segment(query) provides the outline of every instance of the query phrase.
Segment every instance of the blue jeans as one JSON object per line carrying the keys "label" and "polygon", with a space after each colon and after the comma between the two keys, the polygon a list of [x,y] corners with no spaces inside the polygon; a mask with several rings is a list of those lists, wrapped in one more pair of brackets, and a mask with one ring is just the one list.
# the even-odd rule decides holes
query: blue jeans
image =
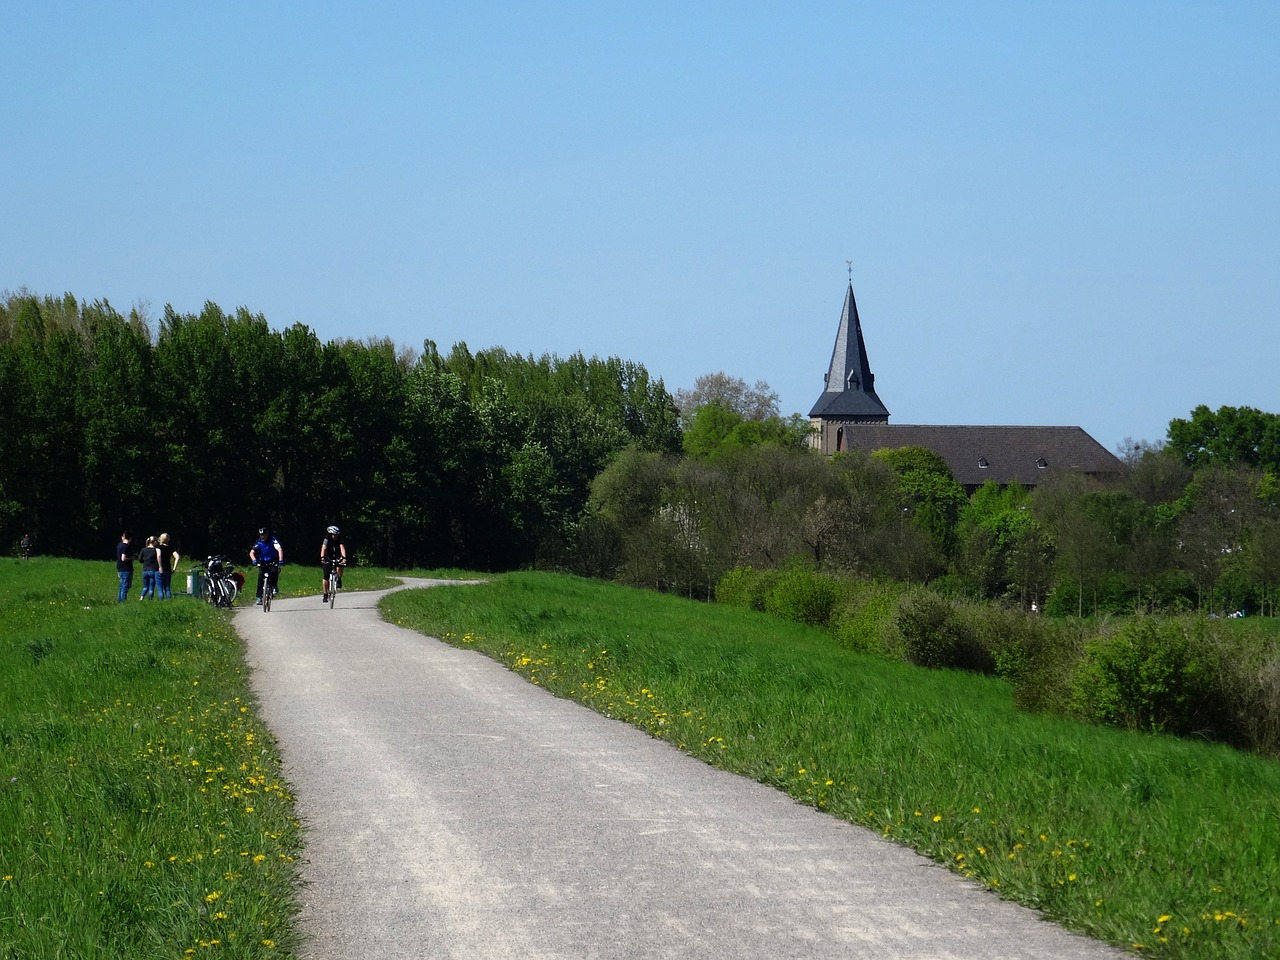
{"label": "blue jeans", "polygon": [[161,571],[159,574],[159,594],[161,599],[172,599],[172,594],[171,589],[172,571]]}
{"label": "blue jeans", "polygon": [[159,578],[159,570],[148,570],[144,568],[142,572],[142,599],[157,597],[157,586]]}
{"label": "blue jeans", "polygon": [[132,585],[133,573],[132,569],[127,570],[118,570],[119,584],[118,602],[123,602],[127,599],[128,593]]}

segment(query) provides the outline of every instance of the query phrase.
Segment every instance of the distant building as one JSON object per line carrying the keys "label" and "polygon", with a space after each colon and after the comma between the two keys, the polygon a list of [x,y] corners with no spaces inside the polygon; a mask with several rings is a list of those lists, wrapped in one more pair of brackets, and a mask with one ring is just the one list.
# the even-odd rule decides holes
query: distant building
{"label": "distant building", "polygon": [[1115,475],[1120,469],[1120,461],[1079,426],[889,425],[889,412],[875,391],[851,280],[842,311],[824,390],[809,414],[813,428],[811,445],[825,454],[856,450],[867,452],[911,446],[925,447],[939,454],[948,464],[956,478],[970,493],[991,480],[1003,485],[1015,482],[1031,488],[1055,473],[1075,472],[1093,476]]}

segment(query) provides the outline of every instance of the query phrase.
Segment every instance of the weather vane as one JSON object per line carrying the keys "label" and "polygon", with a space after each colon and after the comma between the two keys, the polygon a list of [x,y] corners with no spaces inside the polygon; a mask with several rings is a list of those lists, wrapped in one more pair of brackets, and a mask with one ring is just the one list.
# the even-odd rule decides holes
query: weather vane
{"label": "weather vane", "polygon": [[848,268],[848,275],[851,283],[852,269],[852,260],[846,260]]}

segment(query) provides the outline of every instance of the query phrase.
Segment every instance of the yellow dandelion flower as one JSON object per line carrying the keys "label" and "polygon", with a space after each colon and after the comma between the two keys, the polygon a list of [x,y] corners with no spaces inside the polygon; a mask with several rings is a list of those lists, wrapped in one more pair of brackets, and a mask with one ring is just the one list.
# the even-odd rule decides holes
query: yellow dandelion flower
{"label": "yellow dandelion flower", "polygon": [[1163,914],[1158,918],[1157,923],[1162,924],[1167,922],[1171,919],[1171,915]]}
{"label": "yellow dandelion flower", "polygon": [[932,822],[936,823],[941,822],[943,816],[939,815],[933,815]]}

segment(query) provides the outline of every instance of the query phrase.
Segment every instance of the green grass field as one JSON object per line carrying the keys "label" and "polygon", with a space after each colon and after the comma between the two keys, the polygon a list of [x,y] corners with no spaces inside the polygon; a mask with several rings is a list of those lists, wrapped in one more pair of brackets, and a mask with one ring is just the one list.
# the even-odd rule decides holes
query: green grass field
{"label": "green grass field", "polygon": [[866,825],[1066,925],[1145,956],[1210,960],[1280,956],[1280,764],[1219,746],[1119,731],[1017,712],[1004,682],[967,674],[924,670],[843,651],[820,630],[787,624],[763,615],[565,577],[515,573],[475,589],[403,592],[384,599],[384,613],[394,621],[490,655],[548,689],[640,727],[715,765],[755,778],[835,816]]}
{"label": "green grass field", "polygon": [[224,616],[191,597],[117,605],[114,565],[36,558],[28,562],[0,559],[0,853],[0,960],[221,956],[242,958],[290,955],[295,942],[298,829],[270,735],[255,718],[243,662],[243,647]]}

